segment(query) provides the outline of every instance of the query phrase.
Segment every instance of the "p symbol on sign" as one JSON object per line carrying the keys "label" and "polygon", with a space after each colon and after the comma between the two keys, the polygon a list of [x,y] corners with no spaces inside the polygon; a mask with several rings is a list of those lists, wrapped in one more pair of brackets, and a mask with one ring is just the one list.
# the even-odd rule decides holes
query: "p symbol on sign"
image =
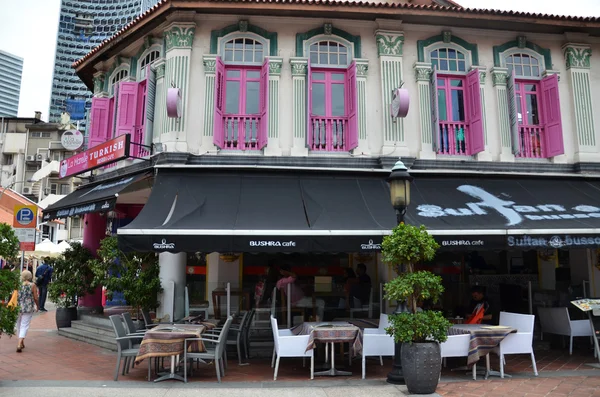
{"label": "p symbol on sign", "polygon": [[27,225],[33,222],[34,215],[32,210],[28,208],[21,208],[17,213],[17,217],[16,217],[18,222],[23,225]]}

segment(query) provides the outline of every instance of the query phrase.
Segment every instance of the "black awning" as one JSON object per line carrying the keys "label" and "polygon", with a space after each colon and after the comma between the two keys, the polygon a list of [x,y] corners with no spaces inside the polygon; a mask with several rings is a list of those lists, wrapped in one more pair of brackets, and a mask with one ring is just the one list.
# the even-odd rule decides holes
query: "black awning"
{"label": "black awning", "polygon": [[407,223],[426,226],[444,248],[501,248],[501,241],[505,240],[504,247],[529,249],[538,248],[591,247],[600,246],[600,182],[559,178],[454,178],[426,177],[415,177],[411,190],[411,203],[406,216]]}
{"label": "black awning", "polygon": [[103,182],[93,185],[87,185],[80,188],[69,194],[59,201],[47,207],[43,212],[43,220],[48,221],[59,218],[65,218],[73,216],[96,212],[106,212],[114,209],[116,204],[118,195],[123,192],[133,184],[149,177],[146,173],[132,176],[128,176],[113,180]]}
{"label": "black awning", "polygon": [[118,230],[121,249],[134,251],[177,252],[353,252],[379,250],[382,239],[396,224],[395,213],[389,201],[389,189],[384,176],[287,172],[208,172],[199,170],[173,171],[161,170],[158,174],[147,204],[132,223]]}

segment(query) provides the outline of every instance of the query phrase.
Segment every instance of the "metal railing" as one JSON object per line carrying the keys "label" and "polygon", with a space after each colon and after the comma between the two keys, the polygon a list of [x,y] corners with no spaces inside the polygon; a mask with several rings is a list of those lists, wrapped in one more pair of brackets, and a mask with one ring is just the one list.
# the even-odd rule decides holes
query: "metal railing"
{"label": "metal railing", "polygon": [[443,121],[439,123],[439,132],[438,140],[439,144],[438,153],[446,155],[467,155],[468,151],[466,138],[467,132],[467,125],[463,122],[457,122]]}
{"label": "metal railing", "polygon": [[346,143],[348,128],[348,121],[346,117],[322,117],[312,116],[310,122],[308,132],[311,138],[311,150],[320,151],[347,151],[346,147]]}
{"label": "metal railing", "polygon": [[261,119],[260,115],[228,115],[223,117],[224,149],[239,150],[259,150],[258,142]]}
{"label": "metal railing", "polygon": [[544,131],[542,127],[538,126],[519,126],[519,148],[520,150],[516,157],[525,158],[545,158],[545,152],[542,139]]}

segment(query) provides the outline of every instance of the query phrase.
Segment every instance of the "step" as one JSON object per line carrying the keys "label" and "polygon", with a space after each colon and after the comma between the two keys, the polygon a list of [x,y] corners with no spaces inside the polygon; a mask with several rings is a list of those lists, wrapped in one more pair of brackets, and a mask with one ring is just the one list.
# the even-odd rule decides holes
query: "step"
{"label": "step", "polygon": [[117,351],[117,348],[114,335],[109,337],[109,336],[99,334],[95,332],[91,332],[76,328],[71,327],[69,328],[62,328],[58,330],[58,334],[65,337],[87,343],[113,351]]}
{"label": "step", "polygon": [[115,333],[113,329],[108,327],[95,325],[96,324],[91,324],[84,320],[77,320],[71,322],[71,328],[78,329],[85,331],[102,335],[114,338],[115,337]]}
{"label": "step", "polygon": [[83,314],[79,315],[79,321],[89,324],[98,326],[106,328],[112,329],[112,325],[110,319],[107,317],[100,315],[86,314]]}

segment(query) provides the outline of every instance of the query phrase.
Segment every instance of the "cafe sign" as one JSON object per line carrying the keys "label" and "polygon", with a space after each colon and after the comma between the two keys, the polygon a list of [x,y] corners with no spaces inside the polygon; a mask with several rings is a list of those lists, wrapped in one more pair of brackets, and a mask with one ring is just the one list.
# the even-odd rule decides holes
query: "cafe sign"
{"label": "cafe sign", "polygon": [[114,163],[118,161],[129,157],[130,145],[130,134],[125,134],[91,148],[83,152],[77,154],[62,161],[60,165],[59,177],[64,178],[73,175],[75,175]]}
{"label": "cafe sign", "polygon": [[84,141],[84,137],[82,133],[78,130],[67,130],[62,134],[61,139],[61,143],[63,147],[67,150],[71,151],[75,151],[79,149],[83,145]]}

